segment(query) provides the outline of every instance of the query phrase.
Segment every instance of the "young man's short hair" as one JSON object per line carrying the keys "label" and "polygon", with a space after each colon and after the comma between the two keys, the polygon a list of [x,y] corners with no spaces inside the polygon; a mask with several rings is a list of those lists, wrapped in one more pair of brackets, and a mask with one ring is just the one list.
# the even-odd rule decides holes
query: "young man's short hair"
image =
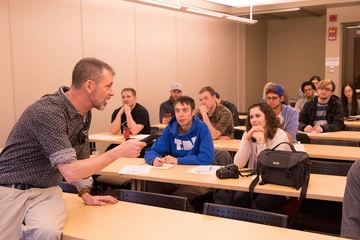
{"label": "young man's short hair", "polygon": [[318,86],[318,89],[322,88],[326,88],[327,86],[327,85],[331,84],[333,89],[332,90],[333,93],[335,90],[335,85],[333,81],[329,79],[324,79],[326,80],[322,80],[319,82],[317,88]]}
{"label": "young man's short hair", "polygon": [[136,90],[132,88],[125,88],[121,91],[121,95],[122,93],[127,91],[132,92],[132,95],[135,96],[136,96]]}
{"label": "young man's short hair", "polygon": [[186,104],[190,106],[192,111],[195,109],[195,102],[191,97],[187,96],[180,96],[179,99],[178,97],[176,101],[175,99],[174,106],[178,103],[181,103],[182,105]]}
{"label": "young man's short hair", "polygon": [[204,86],[206,87],[201,88],[199,92],[199,94],[201,94],[207,91],[208,92],[209,92],[211,96],[213,96],[217,93],[215,91],[212,87],[208,86]]}

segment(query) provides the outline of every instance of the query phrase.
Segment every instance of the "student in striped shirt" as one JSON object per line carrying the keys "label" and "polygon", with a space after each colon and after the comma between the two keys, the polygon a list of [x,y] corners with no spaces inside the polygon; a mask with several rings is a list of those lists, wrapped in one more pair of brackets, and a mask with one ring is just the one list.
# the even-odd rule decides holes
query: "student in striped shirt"
{"label": "student in striped shirt", "polygon": [[335,89],[335,85],[333,81],[327,79],[319,82],[317,91],[319,95],[314,97],[305,104],[299,115],[299,130],[307,132],[329,132],[340,131],[345,129],[344,120],[344,110],[342,104],[337,96],[333,95]]}

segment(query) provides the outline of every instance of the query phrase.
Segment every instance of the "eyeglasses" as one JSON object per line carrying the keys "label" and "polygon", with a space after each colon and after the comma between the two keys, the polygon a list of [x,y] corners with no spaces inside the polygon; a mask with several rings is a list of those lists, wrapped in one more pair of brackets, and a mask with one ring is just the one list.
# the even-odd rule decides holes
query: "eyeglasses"
{"label": "eyeglasses", "polygon": [[318,90],[324,91],[325,90],[327,92],[329,92],[333,90],[329,88],[319,88]]}
{"label": "eyeglasses", "polygon": [[267,97],[265,98],[269,101],[273,100],[274,101],[280,98],[278,97]]}

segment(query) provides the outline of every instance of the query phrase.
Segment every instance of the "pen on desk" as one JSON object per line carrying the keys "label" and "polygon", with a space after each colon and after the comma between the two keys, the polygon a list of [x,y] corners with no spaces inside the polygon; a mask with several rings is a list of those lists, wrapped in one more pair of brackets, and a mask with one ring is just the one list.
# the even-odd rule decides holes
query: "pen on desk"
{"label": "pen on desk", "polygon": [[209,171],[213,170],[212,169],[212,166],[210,166]]}

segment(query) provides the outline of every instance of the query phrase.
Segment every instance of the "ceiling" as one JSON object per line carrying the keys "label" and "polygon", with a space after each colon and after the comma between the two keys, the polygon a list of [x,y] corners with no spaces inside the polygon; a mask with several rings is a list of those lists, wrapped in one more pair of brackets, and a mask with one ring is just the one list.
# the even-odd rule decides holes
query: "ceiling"
{"label": "ceiling", "polygon": [[[252,2],[253,8],[253,19],[278,20],[285,20],[291,18],[307,17],[312,16],[317,17],[325,15],[328,7],[336,7],[356,5],[360,5],[360,1],[350,0],[281,0],[203,0],[205,1],[218,4],[223,6],[232,7],[232,14],[238,16],[249,18],[250,12],[250,2]],[[298,10],[294,11],[282,11],[285,10],[291,10],[289,9]]]}

